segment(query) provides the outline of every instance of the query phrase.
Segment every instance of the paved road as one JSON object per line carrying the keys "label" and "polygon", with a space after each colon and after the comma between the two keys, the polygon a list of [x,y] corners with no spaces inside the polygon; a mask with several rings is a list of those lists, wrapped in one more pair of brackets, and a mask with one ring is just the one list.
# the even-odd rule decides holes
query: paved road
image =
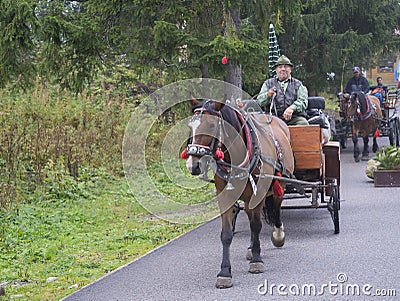
{"label": "paved road", "polygon": [[[283,219],[287,235],[285,246],[280,249],[274,248],[269,239],[271,228],[264,224],[262,232],[262,255],[266,268],[265,273],[254,275],[248,273],[248,263],[245,258],[249,237],[249,228],[244,214],[240,212],[231,249],[233,280],[234,286],[229,289],[219,290],[214,287],[216,274],[219,270],[221,256],[220,231],[220,223],[218,219],[207,223],[158,249],[68,296],[64,301],[115,300],[312,300],[400,300],[400,188],[375,188],[373,184],[365,175],[365,162],[353,163],[352,148],[349,142],[348,149],[342,150],[341,159],[342,175],[341,197],[342,201],[340,214],[341,233],[336,236],[333,232],[333,224],[327,209],[283,210]],[[395,290],[398,297],[385,297],[371,296],[380,292],[393,295]],[[388,138],[380,138],[381,144],[388,144]],[[314,297],[313,287],[320,296]],[[363,287],[368,295],[362,294]],[[297,288],[300,295],[295,296]]]}

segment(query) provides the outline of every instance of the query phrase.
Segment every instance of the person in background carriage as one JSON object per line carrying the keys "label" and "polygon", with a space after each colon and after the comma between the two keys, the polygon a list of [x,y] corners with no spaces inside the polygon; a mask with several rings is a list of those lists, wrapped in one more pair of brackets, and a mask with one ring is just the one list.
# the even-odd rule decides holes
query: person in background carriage
{"label": "person in background carriage", "polygon": [[376,86],[372,86],[370,87],[371,93],[371,95],[376,96],[380,101],[380,105],[382,109],[383,105],[383,102],[386,101],[388,93],[388,87],[383,85],[382,81],[382,77],[378,76],[376,80],[377,80],[377,84]]}
{"label": "person in background carriage", "polygon": [[355,66],[354,68],[353,66],[353,72],[354,76],[349,79],[346,86],[344,90],[344,93],[350,94],[361,91],[365,94],[369,93],[370,87],[368,81],[365,77],[361,75],[361,71],[359,67]]}
{"label": "person in background carriage", "polygon": [[291,76],[293,65],[289,59],[284,55],[282,55],[275,64],[275,68],[277,76],[266,80],[263,84],[256,100],[261,107],[265,107],[269,110],[272,102],[272,113],[282,119],[289,125],[308,125],[305,111],[308,105],[308,91],[301,81]]}

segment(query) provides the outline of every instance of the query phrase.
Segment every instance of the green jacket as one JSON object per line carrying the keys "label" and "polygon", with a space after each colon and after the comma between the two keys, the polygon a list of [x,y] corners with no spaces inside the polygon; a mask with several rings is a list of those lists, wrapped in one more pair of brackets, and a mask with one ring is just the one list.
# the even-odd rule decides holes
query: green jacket
{"label": "green jacket", "polygon": [[267,94],[268,90],[274,87],[276,88],[276,93],[274,102],[278,117],[281,117],[285,109],[290,106],[294,109],[294,115],[305,115],[304,111],[305,111],[308,105],[308,93],[307,89],[300,80],[291,77],[283,83],[283,89],[278,79],[274,77],[266,80],[263,84],[259,94],[256,100],[261,106],[265,106],[269,108],[272,100]]}

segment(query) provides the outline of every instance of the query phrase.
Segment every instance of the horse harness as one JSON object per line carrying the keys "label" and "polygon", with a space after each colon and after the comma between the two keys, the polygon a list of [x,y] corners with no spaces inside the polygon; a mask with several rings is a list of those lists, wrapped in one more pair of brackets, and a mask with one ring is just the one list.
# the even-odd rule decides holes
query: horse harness
{"label": "horse harness", "polygon": [[247,150],[246,157],[242,163],[237,165],[227,162],[223,160],[224,156],[221,150],[221,141],[222,135],[225,130],[222,120],[223,120],[221,112],[216,110],[209,110],[205,108],[206,104],[211,101],[209,100],[200,107],[194,109],[194,115],[191,122],[201,118],[201,116],[205,111],[219,118],[218,124],[216,128],[215,133],[209,146],[196,144],[191,143],[191,137],[188,141],[186,149],[187,155],[196,156],[206,160],[207,166],[200,177],[202,180],[210,181],[207,176],[209,166],[217,176],[227,182],[227,189],[234,189],[231,183],[232,180],[243,180],[247,178],[250,180],[255,195],[256,193],[256,186],[252,174],[255,169],[265,163],[273,167],[276,173],[280,173],[283,177],[294,178],[293,174],[285,168],[283,152],[279,143],[270,131],[268,133],[270,138],[274,143],[277,156],[277,160],[261,152],[259,145],[259,140],[256,132],[256,128],[248,113],[243,113],[239,110],[232,107],[240,122],[242,131],[244,131]]}
{"label": "horse harness", "polygon": [[376,109],[377,109],[374,103],[372,103],[368,95],[364,95],[365,99],[365,105],[366,107],[365,112],[362,112],[361,105],[358,96],[352,95],[351,94],[348,101],[351,102],[351,97],[356,97],[356,103],[357,107],[356,109],[357,115],[353,116],[348,116],[346,117],[351,118],[358,121],[368,120],[371,116],[375,118],[375,119],[378,117],[376,113]]}

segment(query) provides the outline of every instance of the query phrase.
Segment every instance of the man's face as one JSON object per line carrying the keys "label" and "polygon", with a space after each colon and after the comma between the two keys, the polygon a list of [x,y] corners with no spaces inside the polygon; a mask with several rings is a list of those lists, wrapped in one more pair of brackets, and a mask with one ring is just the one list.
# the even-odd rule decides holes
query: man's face
{"label": "man's face", "polygon": [[360,76],[360,72],[354,72],[354,76],[357,78]]}
{"label": "man's face", "polygon": [[276,70],[277,76],[280,81],[283,81],[289,78],[292,70],[292,67],[289,65],[278,65],[277,67],[276,65]]}

